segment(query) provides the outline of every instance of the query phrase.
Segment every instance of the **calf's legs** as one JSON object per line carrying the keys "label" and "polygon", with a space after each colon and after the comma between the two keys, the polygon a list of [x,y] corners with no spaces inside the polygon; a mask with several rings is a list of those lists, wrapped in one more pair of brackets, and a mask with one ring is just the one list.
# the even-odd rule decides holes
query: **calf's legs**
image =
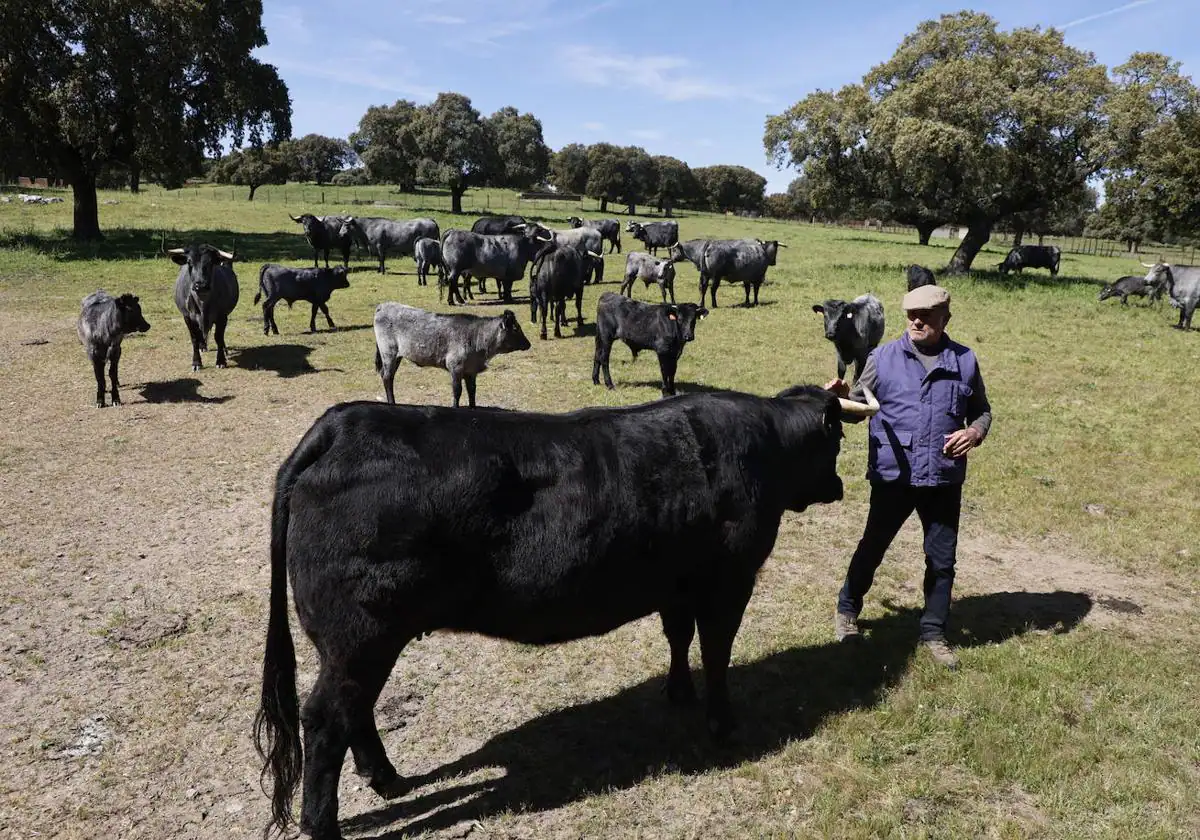
{"label": "calf's legs", "polygon": [[101,408],[105,407],[105,388],[104,365],[107,354],[107,346],[99,347],[93,347],[91,360],[97,385],[96,396],[96,407]]}
{"label": "calf's legs", "polygon": [[600,384],[600,373],[603,368],[605,386],[610,390],[615,389],[609,370],[609,362],[611,353],[612,337],[603,336],[598,325],[595,347],[592,380],[595,385]]}
{"label": "calf's legs", "polygon": [[753,587],[753,577],[746,581],[727,581],[712,591],[720,594],[711,599],[697,611],[697,620],[705,678],[707,714],[710,733],[716,740],[723,740],[731,734],[735,726],[727,685],[727,673],[733,641],[739,627]]}
{"label": "calf's legs", "polygon": [[109,362],[109,375],[111,386],[111,401],[114,406],[121,405],[119,394],[118,370],[121,353],[121,345],[118,343],[109,348],[108,354]]}
{"label": "calf's legs", "polygon": [[385,392],[387,402],[390,404],[395,404],[394,391],[394,378],[402,357],[391,358],[383,355],[381,359],[380,375]]}
{"label": "calf's legs", "polygon": [[221,315],[215,322],[215,339],[217,347],[217,355],[215,364],[219,368],[225,368],[227,365],[225,339],[225,331],[227,324],[228,315]]}
{"label": "calf's legs", "polygon": [[662,379],[662,392],[663,396],[671,396],[675,394],[675,377],[677,366],[677,356],[673,353],[670,352],[666,353],[657,353],[658,357]]}
{"label": "calf's legs", "polygon": [[200,328],[197,324],[190,319],[185,317],[185,323],[188,329],[192,344],[193,354],[192,367],[193,371],[199,371],[202,367],[202,363],[200,353],[200,349],[203,345],[207,350],[205,336],[201,333]]}
{"label": "calf's legs", "polygon": [[691,676],[689,662],[689,649],[695,633],[695,616],[689,607],[671,607],[660,612],[664,633],[668,640],[670,648],[670,663],[666,687],[667,698],[672,704],[685,705],[693,703],[696,698],[696,691]]}

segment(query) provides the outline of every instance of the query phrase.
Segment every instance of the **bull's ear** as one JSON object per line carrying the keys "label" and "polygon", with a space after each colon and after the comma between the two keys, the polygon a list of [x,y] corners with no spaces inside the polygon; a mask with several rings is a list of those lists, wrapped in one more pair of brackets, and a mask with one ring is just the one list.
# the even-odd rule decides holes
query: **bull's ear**
{"label": "bull's ear", "polygon": [[697,315],[699,319],[703,320],[709,313],[707,309],[702,307],[697,310]]}
{"label": "bull's ear", "polygon": [[823,314],[825,310],[822,304],[816,304],[812,306],[812,310],[814,313]]}
{"label": "bull's ear", "polygon": [[188,257],[186,254],[172,253],[169,255],[173,262],[180,266],[185,265],[188,261]]}
{"label": "bull's ear", "polygon": [[679,314],[678,307],[674,305],[670,305],[667,309],[667,314],[669,319],[673,321],[678,320]]}

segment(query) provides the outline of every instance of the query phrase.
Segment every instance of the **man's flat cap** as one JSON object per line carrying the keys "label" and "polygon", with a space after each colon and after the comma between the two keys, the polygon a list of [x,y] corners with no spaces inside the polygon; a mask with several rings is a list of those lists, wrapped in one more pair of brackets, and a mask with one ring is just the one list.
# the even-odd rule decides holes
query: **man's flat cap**
{"label": "man's flat cap", "polygon": [[942,306],[948,306],[950,302],[950,294],[945,288],[935,285],[924,285],[909,292],[902,298],[902,307],[905,311],[926,310]]}

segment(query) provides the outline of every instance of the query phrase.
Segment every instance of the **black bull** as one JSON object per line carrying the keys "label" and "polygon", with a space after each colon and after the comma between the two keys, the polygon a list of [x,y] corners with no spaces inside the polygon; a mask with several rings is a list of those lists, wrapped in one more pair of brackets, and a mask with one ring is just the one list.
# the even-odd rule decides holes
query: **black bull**
{"label": "black bull", "polygon": [[[410,788],[390,763],[375,725],[373,707],[405,644],[435,629],[463,630],[540,646],[604,633],[658,611],[671,651],[666,693],[671,702],[686,703],[694,697],[687,652],[698,629],[704,666],[709,730],[719,739],[734,727],[726,681],[731,647],[759,570],[774,546],[782,514],[843,497],[836,466],[842,416],[835,396],[819,388],[800,385],[771,399],[731,392],[687,395],[657,403],[617,409],[586,409],[563,415],[353,403],[334,406],[314,424],[278,472],[272,517],[270,613],[255,736],[266,774],[273,775],[272,822],[282,830],[291,823],[291,802],[303,775],[300,829],[318,840],[338,837],[337,784],[347,748],[372,789],[388,799]],[[287,597],[289,574],[298,617],[320,656],[320,672],[300,714]]]}

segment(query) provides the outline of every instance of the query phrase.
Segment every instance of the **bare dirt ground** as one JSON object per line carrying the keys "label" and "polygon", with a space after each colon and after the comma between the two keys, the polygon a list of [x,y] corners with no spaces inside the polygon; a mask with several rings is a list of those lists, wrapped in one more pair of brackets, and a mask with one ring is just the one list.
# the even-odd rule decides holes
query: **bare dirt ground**
{"label": "bare dirt ground", "polygon": [[[248,387],[246,370],[187,372],[181,326],[165,325],[144,341],[175,342],[161,367],[133,340],[125,348],[125,406],[98,412],[87,404],[89,372],[68,318],[32,327],[0,313],[0,359],[20,388],[0,392],[0,585],[0,730],[4,753],[0,782],[0,837],[251,837],[268,819],[249,731],[257,703],[268,586],[268,510],[275,467],[336,393],[375,397],[373,377],[355,372],[289,377],[260,373]],[[731,683],[744,722],[738,746],[722,756],[705,744],[701,715],[670,710],[659,693],[668,655],[656,619],[644,620],[601,638],[545,650],[439,633],[406,650],[377,707],[383,739],[402,774],[420,777],[421,788],[394,804],[377,801],[348,770],[342,777],[341,813],[347,835],[380,837],[737,836],[741,830],[788,832],[805,819],[805,740],[831,716],[871,702],[907,664],[915,644],[888,654],[892,675],[870,684],[865,695],[810,693],[810,681],[844,653],[829,642],[828,618],[841,574],[866,511],[860,499],[787,517],[738,637]],[[1051,633],[1060,620],[1135,635],[1195,620],[1195,593],[1144,573],[1134,575],[1062,545],[990,537],[980,516],[967,512],[956,595],[962,611],[1009,609],[1011,624]],[[914,606],[920,603],[919,531],[911,522],[878,577],[870,633],[915,636]],[[995,808],[1022,813],[1035,829],[1040,817],[1017,790]],[[314,656],[300,640],[301,691],[315,676]],[[405,377],[408,389],[445,388],[439,375]],[[1023,592],[1003,602],[975,596]],[[504,396],[488,383],[492,405]]]}

